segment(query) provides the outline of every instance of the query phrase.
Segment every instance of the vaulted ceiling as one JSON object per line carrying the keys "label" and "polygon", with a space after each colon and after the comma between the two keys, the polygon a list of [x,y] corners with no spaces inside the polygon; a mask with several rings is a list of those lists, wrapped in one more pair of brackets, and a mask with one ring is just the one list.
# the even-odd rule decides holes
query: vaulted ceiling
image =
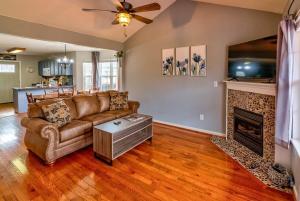
{"label": "vaulted ceiling", "polygon": [[[112,25],[111,23],[114,19],[114,14],[107,12],[90,13],[81,11],[82,8],[98,8],[103,9],[116,10],[114,6],[114,0],[36,0],[4,0],[0,2],[0,15],[49,26],[76,32],[116,41],[123,42],[126,40],[123,33],[123,28],[119,25]],[[127,0],[135,7],[155,2],[160,3],[162,9],[158,11],[154,11],[145,13],[138,13],[141,15],[153,19],[162,12],[176,0]],[[144,26],[145,24],[132,19],[132,22],[127,29],[128,38]]]}
{"label": "vaulted ceiling", "polygon": [[[0,3],[0,15],[35,23],[42,24],[48,26],[62,29],[112,40],[120,42],[124,42],[131,36],[146,24],[133,20],[127,30],[128,37],[126,39],[123,34],[123,28],[119,25],[112,25],[111,23],[114,19],[114,14],[107,12],[98,12],[96,13],[82,12],[80,8],[96,8],[114,10],[114,2],[119,0],[37,0],[2,0]],[[211,3],[223,5],[239,7],[260,10],[277,13],[282,13],[286,6],[288,0],[193,0],[195,1]],[[177,0],[126,0],[134,5],[134,7],[155,2],[160,3],[162,7],[161,11],[157,11],[142,13],[138,13],[141,15],[153,19]]]}

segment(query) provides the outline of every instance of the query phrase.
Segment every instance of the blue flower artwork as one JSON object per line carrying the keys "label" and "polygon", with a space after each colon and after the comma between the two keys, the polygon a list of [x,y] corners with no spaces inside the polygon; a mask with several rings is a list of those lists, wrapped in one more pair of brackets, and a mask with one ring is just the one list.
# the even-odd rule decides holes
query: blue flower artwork
{"label": "blue flower artwork", "polygon": [[173,75],[175,59],[174,56],[174,49],[163,49],[162,52],[162,75],[167,76]]}
{"label": "blue flower artwork", "polygon": [[193,76],[206,76],[207,70],[206,53],[206,46],[204,45],[200,45],[202,46],[195,46],[191,47],[191,64],[190,75]]}
{"label": "blue flower artwork", "polygon": [[176,72],[175,70],[176,75],[180,76],[184,76],[188,75],[189,71],[189,47],[183,47],[179,48],[176,48]]}

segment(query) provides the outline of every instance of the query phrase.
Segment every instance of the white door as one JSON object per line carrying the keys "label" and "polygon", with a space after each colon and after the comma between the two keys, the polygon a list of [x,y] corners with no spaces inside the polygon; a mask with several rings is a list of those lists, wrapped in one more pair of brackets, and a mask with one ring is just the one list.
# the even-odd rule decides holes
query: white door
{"label": "white door", "polygon": [[0,61],[0,103],[4,103],[13,102],[13,87],[20,87],[20,80],[19,63],[17,62],[4,61]]}

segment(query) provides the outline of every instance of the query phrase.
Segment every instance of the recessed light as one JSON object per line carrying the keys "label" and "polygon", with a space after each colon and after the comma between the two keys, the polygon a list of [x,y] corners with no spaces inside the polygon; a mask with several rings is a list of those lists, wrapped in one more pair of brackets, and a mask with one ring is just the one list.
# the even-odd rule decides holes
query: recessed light
{"label": "recessed light", "polygon": [[27,49],[25,48],[13,47],[15,48],[8,49],[7,52],[13,54],[14,54],[23,52]]}

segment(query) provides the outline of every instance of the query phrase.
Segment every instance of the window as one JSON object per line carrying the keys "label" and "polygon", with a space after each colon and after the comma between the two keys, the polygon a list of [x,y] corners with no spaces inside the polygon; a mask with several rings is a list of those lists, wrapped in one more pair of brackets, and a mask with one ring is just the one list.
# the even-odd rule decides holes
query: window
{"label": "window", "polygon": [[109,90],[118,90],[119,86],[118,88],[118,66],[117,61],[113,60],[111,61],[106,61],[100,62],[100,66],[99,64],[100,69],[99,76],[100,86],[100,90],[104,91]]}
{"label": "window", "polygon": [[92,89],[92,79],[93,75],[92,70],[92,63],[83,63],[83,89],[88,91],[88,90]]}
{"label": "window", "polygon": [[[119,86],[118,85],[119,74],[118,71],[118,64],[116,60],[112,60],[108,61],[101,61],[99,64],[99,70],[98,68],[99,76],[98,83],[100,91],[114,90],[118,90]],[[93,84],[92,82],[93,76],[92,63],[88,62],[84,62],[86,63],[83,63],[83,89],[85,90],[89,90],[93,88]]]}
{"label": "window", "polygon": [[0,64],[0,73],[15,73],[15,64]]}

